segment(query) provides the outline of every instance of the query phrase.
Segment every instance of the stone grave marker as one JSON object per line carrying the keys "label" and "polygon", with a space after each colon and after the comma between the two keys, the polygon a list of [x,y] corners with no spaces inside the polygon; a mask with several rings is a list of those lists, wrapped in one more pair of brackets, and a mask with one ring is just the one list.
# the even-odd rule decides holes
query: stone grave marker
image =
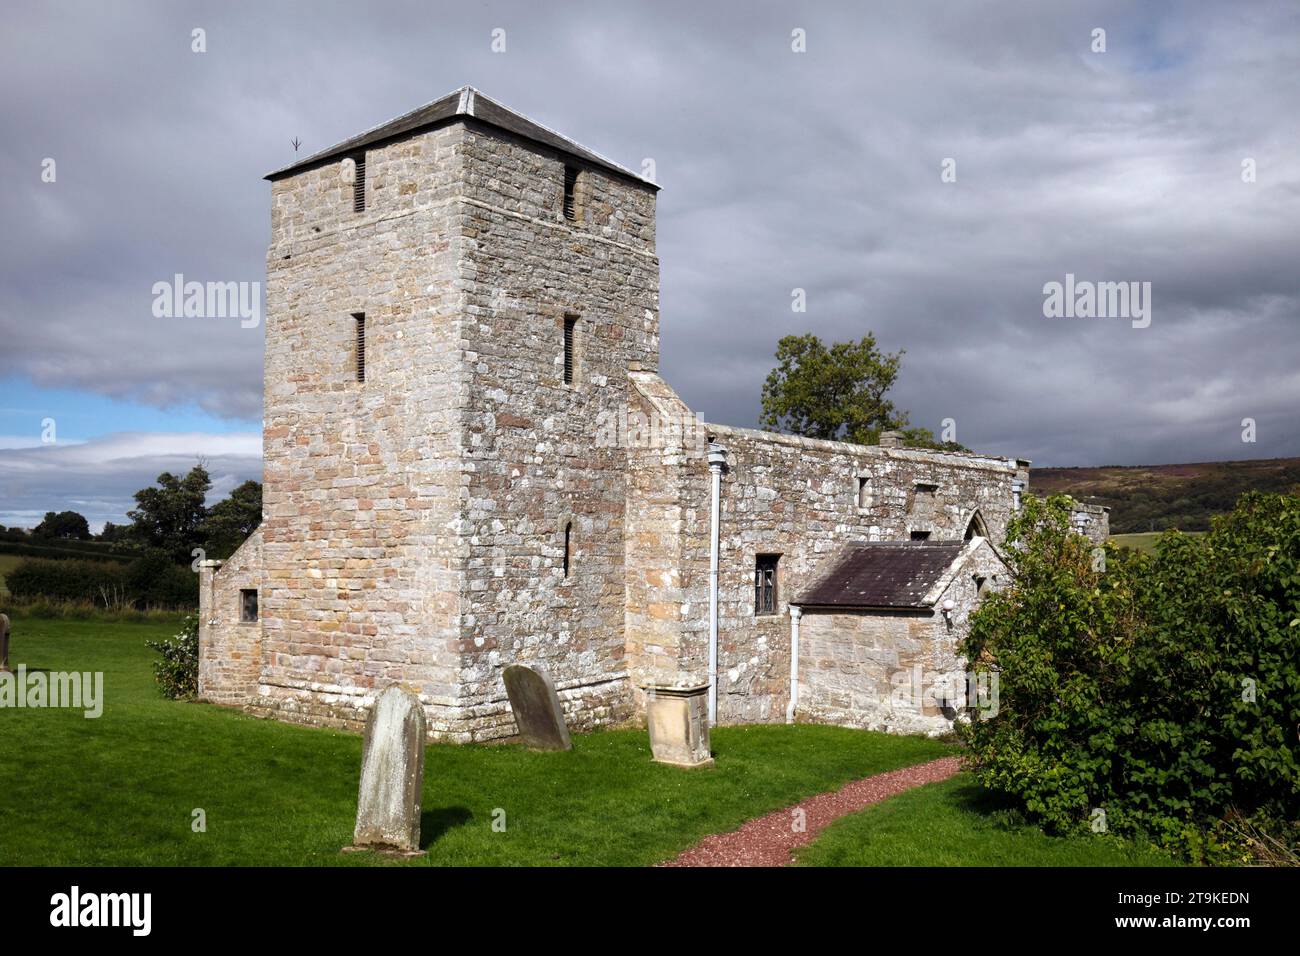
{"label": "stone grave marker", "polygon": [[504,669],[503,679],[520,736],[527,747],[542,750],[571,750],[572,745],[560,702],[554,685],[544,669],[513,663]]}
{"label": "stone grave marker", "polygon": [[370,712],[366,725],[354,842],[348,851],[370,849],[406,856],[419,855],[426,720],[418,696],[394,685],[381,693]]}

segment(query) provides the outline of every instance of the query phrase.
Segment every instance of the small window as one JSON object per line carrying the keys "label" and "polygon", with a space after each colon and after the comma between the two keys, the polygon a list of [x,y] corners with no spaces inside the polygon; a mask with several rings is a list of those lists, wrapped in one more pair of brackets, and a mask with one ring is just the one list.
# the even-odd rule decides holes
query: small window
{"label": "small window", "polygon": [[563,215],[566,220],[573,221],[578,221],[578,208],[576,200],[577,183],[579,171],[576,167],[566,165],[564,171]]}
{"label": "small window", "polygon": [[355,174],[353,186],[353,208],[354,212],[364,211],[366,207],[366,156],[364,151],[356,154],[352,157],[355,165]]}
{"label": "small window", "polygon": [[930,531],[912,531],[910,536],[912,541],[924,541],[929,540],[931,533]]}
{"label": "small window", "polygon": [[566,315],[564,321],[564,331],[563,380],[566,385],[571,385],[575,383],[576,373],[576,346],[578,317],[574,315]]}
{"label": "small window", "polygon": [[570,577],[571,563],[572,529],[572,522],[566,522],[564,529],[563,573],[565,578]]}
{"label": "small window", "polygon": [[975,584],[977,597],[981,598],[985,597],[989,589],[989,580],[987,576],[981,575],[975,575],[973,578]]}
{"label": "small window", "polygon": [[861,509],[867,509],[871,507],[872,501],[871,494],[870,479],[866,477],[859,477],[857,489],[857,507]]}
{"label": "small window", "polygon": [[245,623],[255,623],[258,619],[258,593],[256,589],[240,589],[240,622]]}
{"label": "small window", "polygon": [[364,313],[354,313],[353,317],[355,321],[355,376],[357,382],[364,383],[366,378],[366,342],[365,338],[366,324],[366,317]]}
{"label": "small window", "polygon": [[756,555],[755,580],[755,615],[771,615],[777,613],[778,596],[777,591],[778,579],[777,572],[780,555],[768,554]]}

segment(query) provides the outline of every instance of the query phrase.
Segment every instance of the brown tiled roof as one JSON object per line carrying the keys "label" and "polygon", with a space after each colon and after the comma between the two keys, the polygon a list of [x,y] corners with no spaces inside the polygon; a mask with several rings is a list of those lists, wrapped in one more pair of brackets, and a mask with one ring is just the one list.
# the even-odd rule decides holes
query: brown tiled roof
{"label": "brown tiled roof", "polygon": [[842,553],[834,565],[793,603],[806,607],[880,608],[923,608],[928,606],[924,601],[925,596],[952,566],[969,543],[964,541],[905,541],[901,542],[875,542],[855,544]]}
{"label": "brown tiled roof", "polygon": [[270,173],[264,178],[275,180],[326,160],[341,156],[368,145],[394,139],[430,128],[455,117],[471,118],[541,144],[630,178],[657,190],[658,186],[631,170],[493,100],[471,87],[466,86],[421,107]]}

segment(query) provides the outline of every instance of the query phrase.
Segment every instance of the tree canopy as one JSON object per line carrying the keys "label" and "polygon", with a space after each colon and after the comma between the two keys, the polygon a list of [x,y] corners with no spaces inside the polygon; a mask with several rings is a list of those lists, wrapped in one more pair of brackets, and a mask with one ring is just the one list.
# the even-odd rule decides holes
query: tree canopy
{"label": "tree canopy", "polygon": [[872,332],[856,342],[834,342],[828,347],[813,333],[781,337],[775,356],[779,364],[769,373],[762,389],[762,425],[770,429],[811,438],[843,441],[860,444],[877,444],[883,431],[900,431],[904,446],[967,450],[955,442],[939,442],[927,428],[909,426],[907,413],[897,408],[887,395],[897,380],[904,350],[889,354],[878,347]]}
{"label": "tree canopy", "polygon": [[33,535],[38,537],[85,540],[89,540],[91,536],[87,519],[79,513],[70,510],[56,513],[52,511],[45,514],[44,518],[33,530]]}

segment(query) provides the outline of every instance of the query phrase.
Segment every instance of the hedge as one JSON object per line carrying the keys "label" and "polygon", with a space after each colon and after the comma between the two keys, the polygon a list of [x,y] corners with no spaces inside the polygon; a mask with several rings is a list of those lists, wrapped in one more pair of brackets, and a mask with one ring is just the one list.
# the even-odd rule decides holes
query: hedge
{"label": "hedge", "polygon": [[26,559],[5,575],[6,583],[12,599],[17,602],[40,601],[88,601],[109,606],[160,607],[176,608],[197,606],[198,600],[198,575],[185,566],[175,565],[163,554],[147,554],[127,564],[105,561]]}

